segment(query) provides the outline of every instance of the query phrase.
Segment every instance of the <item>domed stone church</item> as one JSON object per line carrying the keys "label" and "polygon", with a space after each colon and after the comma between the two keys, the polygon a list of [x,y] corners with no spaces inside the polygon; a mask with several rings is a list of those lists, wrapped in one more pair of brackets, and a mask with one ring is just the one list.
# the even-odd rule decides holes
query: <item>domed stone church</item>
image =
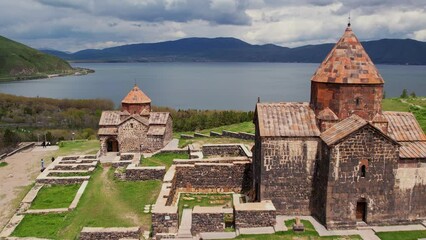
{"label": "domed stone church", "polygon": [[318,68],[311,79],[311,97],[309,103],[284,102],[270,103],[257,103],[254,122],[256,128],[253,166],[256,201],[271,200],[276,208],[278,214],[291,215],[312,215],[330,229],[341,229],[369,225],[399,224],[426,220],[426,137],[412,113],[404,112],[382,112],[382,104],[384,80],[348,24],[343,35]]}
{"label": "domed stone church", "polygon": [[108,152],[118,152],[122,153],[129,152],[152,152],[161,149],[171,141],[173,133],[173,124],[171,116],[168,112],[151,112],[151,99],[137,87],[136,83],[133,88],[121,102],[122,106],[120,111],[103,111],[99,123],[98,135],[101,142],[101,155],[104,155]]}

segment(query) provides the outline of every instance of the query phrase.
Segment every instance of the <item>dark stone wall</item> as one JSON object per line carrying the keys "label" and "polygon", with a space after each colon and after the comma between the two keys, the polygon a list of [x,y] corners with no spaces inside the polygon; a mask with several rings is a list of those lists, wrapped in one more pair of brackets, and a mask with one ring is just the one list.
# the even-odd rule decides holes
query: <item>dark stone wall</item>
{"label": "dark stone wall", "polygon": [[[365,119],[370,120],[374,118],[375,114],[381,112],[381,103],[383,96],[383,84],[370,84],[366,85],[358,84],[339,84],[327,83],[311,82],[311,104],[316,114],[327,107],[329,107],[340,119],[344,119],[348,117],[352,114],[356,114]],[[359,98],[359,105],[356,105],[356,99]]]}
{"label": "dark stone wall", "polygon": [[252,179],[251,164],[248,160],[247,162],[235,163],[214,163],[196,164],[192,166],[176,166],[176,181],[174,186],[177,188],[198,189],[221,189],[225,191],[245,192],[251,189]]}
{"label": "dark stone wall", "polygon": [[36,179],[36,182],[39,183],[57,185],[63,185],[76,184],[80,184],[84,182],[85,181],[90,179],[90,176],[83,176],[81,177],[51,177]]}
{"label": "dark stone wall", "polygon": [[260,162],[257,158],[254,163],[256,168],[259,164],[261,168],[254,171],[260,176],[258,180],[260,185],[260,198],[256,200],[271,200],[279,213],[287,215],[310,215],[310,201],[312,194],[312,181],[314,173],[315,160],[317,159],[317,151],[320,139],[316,138],[262,138],[260,153],[256,147],[255,152],[256,157],[260,157]]}
{"label": "dark stone wall", "polygon": [[139,227],[138,230],[133,230],[113,231],[102,231],[96,232],[94,231],[86,232],[83,230],[80,234],[80,240],[95,240],[102,239],[109,240],[130,239],[139,239],[141,234],[141,230]]}
{"label": "dark stone wall", "polygon": [[157,168],[143,167],[145,168],[141,168],[131,169],[127,168],[125,171],[125,180],[130,181],[153,180],[162,180],[164,176],[166,171],[165,168],[160,168],[162,169]]}
{"label": "dark stone wall", "polygon": [[238,228],[243,228],[264,227],[270,227],[275,225],[276,221],[276,211],[235,211],[234,215],[235,219],[235,227]]}
{"label": "dark stone wall", "polygon": [[176,233],[178,229],[178,213],[152,213],[152,229],[153,235],[154,235],[158,233]]}
{"label": "dark stone wall", "polygon": [[202,148],[203,155],[204,157],[217,156],[245,156],[245,155],[243,151],[239,145],[229,144],[231,145],[203,145]]}
{"label": "dark stone wall", "polygon": [[191,231],[193,235],[194,235],[201,232],[220,232],[224,230],[224,213],[192,213],[192,226]]}
{"label": "dark stone wall", "polygon": [[[385,138],[381,132],[371,126],[367,125],[334,146],[330,147],[330,160],[328,176],[327,193],[326,222],[327,228],[333,229],[338,228],[353,228],[356,224],[356,212],[357,202],[364,200],[367,204],[367,211],[366,222],[369,224],[382,224],[386,222],[391,222],[395,219],[394,210],[399,207],[395,203],[395,175],[398,164],[399,152],[397,144],[387,138]],[[366,174],[363,178],[360,171],[362,165],[366,165]]]}

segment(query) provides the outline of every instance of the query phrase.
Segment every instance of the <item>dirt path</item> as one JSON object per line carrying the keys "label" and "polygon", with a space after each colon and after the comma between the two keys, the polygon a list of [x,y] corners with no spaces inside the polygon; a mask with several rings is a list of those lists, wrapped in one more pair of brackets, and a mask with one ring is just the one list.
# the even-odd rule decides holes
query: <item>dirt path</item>
{"label": "dirt path", "polygon": [[116,188],[115,189],[114,183],[107,175],[110,168],[111,167],[105,167],[101,175],[101,180],[103,183],[102,187],[104,188],[102,192],[107,196],[108,196],[108,201],[110,202],[110,206],[114,206],[115,209],[119,209],[118,213],[119,212],[127,214],[123,218],[131,220],[134,225],[136,226],[140,226],[142,222],[139,216],[133,212],[133,210],[129,208],[126,204],[119,200],[120,199],[119,194],[119,193]]}
{"label": "dirt path", "polygon": [[[8,157],[4,160],[8,165],[0,168],[0,229],[1,231],[15,211],[18,203],[15,199],[20,195],[26,186],[32,184],[40,172],[41,165],[40,160],[54,151],[58,148],[53,146],[45,148],[38,147],[32,148]],[[50,165],[50,159],[45,159],[45,166]]]}

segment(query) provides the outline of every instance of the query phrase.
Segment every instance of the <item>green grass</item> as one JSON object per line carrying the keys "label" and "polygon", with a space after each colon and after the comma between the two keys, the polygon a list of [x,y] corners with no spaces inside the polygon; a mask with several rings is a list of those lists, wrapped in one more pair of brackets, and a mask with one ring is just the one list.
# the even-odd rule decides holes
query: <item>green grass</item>
{"label": "green grass", "polygon": [[69,217],[68,214],[41,214],[39,215],[27,214],[21,222],[16,228],[12,235],[16,237],[28,237],[51,238],[57,235],[60,230],[65,226],[66,222]]}
{"label": "green grass", "polygon": [[0,167],[4,167],[8,165],[8,163],[3,161],[1,162],[0,163]]}
{"label": "green grass", "polygon": [[233,206],[232,201],[232,195],[230,194],[209,194],[185,193],[181,193],[178,204],[179,218],[180,220],[184,208],[191,208],[191,209],[195,206],[227,206],[231,207]]}
{"label": "green grass", "polygon": [[188,154],[184,153],[159,153],[147,158],[143,158],[141,155],[140,164],[142,166],[166,166],[167,170],[172,164],[174,159],[189,159],[189,158]]}
{"label": "green grass", "polygon": [[389,232],[381,232],[375,234],[381,239],[384,240],[416,240],[420,238],[426,238],[426,230],[422,230],[424,231],[409,231]]}
{"label": "green grass", "polygon": [[254,145],[254,141],[234,138],[222,137],[210,137],[206,138],[201,138],[185,139],[179,138],[179,148],[183,148],[186,147],[190,144],[197,144],[201,146],[201,145],[210,144],[228,144],[239,143],[244,144],[250,146]]}
{"label": "green grass", "polygon": [[[235,124],[220,126],[220,127],[205,129],[198,131],[196,132],[198,132],[209,135],[211,130],[212,131],[222,133],[223,130],[235,132],[241,132],[254,133],[255,129],[254,125],[251,121],[249,122],[244,122]],[[195,133],[193,132],[175,132],[174,135],[175,138],[179,138],[181,134],[186,134],[191,135]]]}
{"label": "green grass", "polygon": [[145,229],[150,229],[151,225],[151,215],[143,213],[143,209],[146,204],[153,204],[157,197],[161,187],[161,181],[155,181],[123,182],[113,180],[113,170],[99,166],[92,175],[92,177],[76,209],[68,213],[64,214],[28,215],[24,219],[13,234],[13,236],[28,237],[35,237],[55,239],[77,239],[82,227],[122,227],[141,226]]}
{"label": "green grass", "polygon": [[17,78],[31,78],[44,77],[48,74],[59,73],[70,73],[74,71],[67,62],[54,56],[46,54],[34,49],[4,37],[0,36],[0,52],[2,53],[0,56],[0,81],[13,80]]}
{"label": "green grass", "polygon": [[41,188],[37,195],[37,196],[31,205],[31,209],[41,209],[64,208],[68,208],[75,196],[81,184],[72,184],[70,185],[59,185],[45,186]]}
{"label": "green grass", "polygon": [[408,112],[409,110],[409,105],[405,103],[401,102],[402,101],[398,98],[388,98],[382,100],[382,110],[385,111],[399,111]]}
{"label": "green grass", "polygon": [[256,239],[279,240],[304,240],[337,239],[341,240],[346,239],[355,239],[359,240],[363,239],[358,235],[352,236],[334,236],[320,237],[313,226],[310,222],[305,220],[301,220],[305,227],[305,231],[297,233],[292,230],[292,227],[296,220],[291,220],[285,221],[285,224],[289,230],[284,232],[278,232],[274,234],[250,235],[241,235],[235,239]]}
{"label": "green grass", "polygon": [[100,148],[100,145],[99,140],[77,140],[75,141],[63,141],[59,143],[59,149],[48,156],[45,158],[50,160],[52,156],[53,157],[57,158],[59,156],[64,156],[78,154],[94,154],[98,152]]}

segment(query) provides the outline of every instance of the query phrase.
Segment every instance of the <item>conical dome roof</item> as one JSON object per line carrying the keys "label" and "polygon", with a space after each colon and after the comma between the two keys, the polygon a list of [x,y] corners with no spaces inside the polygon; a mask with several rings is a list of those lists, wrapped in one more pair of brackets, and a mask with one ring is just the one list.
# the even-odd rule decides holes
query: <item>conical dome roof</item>
{"label": "conical dome roof", "polygon": [[315,82],[332,83],[357,84],[383,84],[384,81],[372,61],[350,27],[349,25],[340,39],[318,68],[311,80]]}
{"label": "conical dome roof", "polygon": [[141,91],[137,85],[135,84],[133,88],[122,101],[122,103],[132,104],[151,103],[151,99]]}

